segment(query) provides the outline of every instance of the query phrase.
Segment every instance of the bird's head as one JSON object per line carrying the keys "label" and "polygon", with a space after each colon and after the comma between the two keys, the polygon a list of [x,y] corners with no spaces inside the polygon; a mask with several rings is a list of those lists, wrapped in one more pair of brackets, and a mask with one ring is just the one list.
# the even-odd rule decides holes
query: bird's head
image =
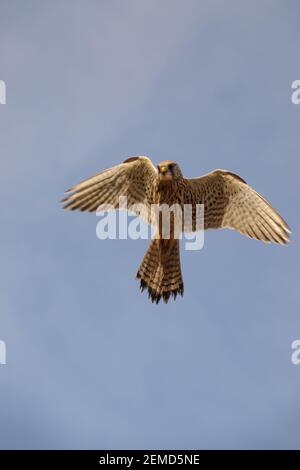
{"label": "bird's head", "polygon": [[179,166],[175,161],[167,160],[162,162],[157,166],[158,170],[158,173],[161,180],[170,180],[179,179],[183,177],[182,173]]}

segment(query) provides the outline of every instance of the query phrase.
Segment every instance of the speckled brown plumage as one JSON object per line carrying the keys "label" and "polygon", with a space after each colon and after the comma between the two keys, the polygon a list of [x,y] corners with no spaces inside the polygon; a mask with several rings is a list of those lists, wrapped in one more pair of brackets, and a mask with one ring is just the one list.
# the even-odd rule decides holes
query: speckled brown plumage
{"label": "speckled brown plumage", "polygon": [[[250,237],[267,242],[286,244],[289,240],[290,229],[278,212],[258,193],[239,176],[227,170],[216,170],[202,177],[190,179],[184,178],[177,163],[169,160],[160,163],[156,169],[149,158],[144,157],[131,157],[120,164],[99,173],[82,181],[66,191],[67,195],[63,200],[65,209],[95,212],[101,204],[110,204],[112,208],[119,208],[119,196],[126,196],[129,208],[149,222],[157,226],[156,238],[152,240],[137,273],[137,277],[140,281],[141,290],[147,289],[151,301],[157,303],[162,299],[167,303],[171,296],[183,295],[184,288],[180,264],[179,240],[174,238],[172,219],[170,239],[164,239],[159,221],[150,209],[153,204],[171,206],[178,203],[184,209],[184,204],[190,204],[192,208],[192,225],[186,231],[196,231],[196,204],[204,204],[204,228],[228,228],[236,230]],[[137,204],[143,204],[138,208],[133,206]]]}

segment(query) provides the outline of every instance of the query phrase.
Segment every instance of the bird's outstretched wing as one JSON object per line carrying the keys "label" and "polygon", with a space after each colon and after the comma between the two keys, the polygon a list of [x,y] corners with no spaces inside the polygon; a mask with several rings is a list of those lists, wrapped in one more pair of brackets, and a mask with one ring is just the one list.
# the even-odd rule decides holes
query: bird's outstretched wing
{"label": "bird's outstretched wing", "polygon": [[[87,211],[92,212],[98,210],[100,206],[105,206],[109,205],[114,208],[119,208],[119,200],[120,196],[127,197],[127,208],[149,221],[150,212],[150,206],[154,203],[153,197],[157,175],[157,170],[154,166],[149,158],[144,156],[131,157],[120,164],[105,170],[78,183],[65,192],[67,195],[61,202],[65,203],[64,209]],[[142,208],[132,207],[138,204]]]}
{"label": "bird's outstretched wing", "polygon": [[[204,228],[228,228],[236,230],[250,237],[267,242],[273,242],[281,244],[286,244],[289,240],[290,228],[277,211],[272,207],[270,203],[243,180],[240,176],[225,170],[216,170],[201,177],[186,180],[186,187],[184,195],[184,204],[204,204]],[[193,220],[193,229],[195,229],[195,221]],[[195,217],[195,211],[193,211],[193,218]]]}

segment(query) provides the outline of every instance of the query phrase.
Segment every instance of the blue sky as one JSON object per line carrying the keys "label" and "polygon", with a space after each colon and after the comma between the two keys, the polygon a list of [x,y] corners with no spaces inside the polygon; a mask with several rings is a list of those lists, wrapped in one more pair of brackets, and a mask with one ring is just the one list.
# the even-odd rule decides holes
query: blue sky
{"label": "blue sky", "polygon": [[[0,367],[0,448],[126,448],[300,448],[300,366],[291,365],[291,342],[300,338],[299,283],[299,139],[300,107],[291,103],[291,83],[299,77],[299,1],[235,1],[79,0],[41,1],[1,0],[0,33],[0,79],[7,83],[7,105],[0,105],[1,170],[0,175],[1,208],[0,337],[7,346],[7,365]],[[274,204],[294,230],[289,247],[268,246],[227,230],[206,232],[204,249],[199,252],[181,252],[186,295],[174,303],[153,306],[139,290],[134,275],[147,247],[147,240],[99,241],[96,237],[96,215],[63,212],[57,202],[72,183],[136,154],[149,155],[155,163],[165,159],[177,160],[186,176],[197,176],[219,167],[238,173]]]}

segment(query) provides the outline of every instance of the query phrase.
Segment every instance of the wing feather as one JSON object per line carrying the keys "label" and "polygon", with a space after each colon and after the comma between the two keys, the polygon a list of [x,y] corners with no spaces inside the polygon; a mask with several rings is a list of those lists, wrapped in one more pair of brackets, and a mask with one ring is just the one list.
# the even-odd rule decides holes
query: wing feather
{"label": "wing feather", "polygon": [[[281,244],[286,244],[289,240],[291,231],[288,225],[281,216],[263,196],[262,196],[243,180],[240,176],[225,170],[217,170],[198,178],[188,179],[185,192],[185,203],[204,204],[204,228],[228,228],[236,230],[250,237],[267,242],[273,242]],[[192,227],[196,226],[195,220]]]}
{"label": "wing feather", "polygon": [[123,196],[127,198],[127,205],[129,209],[134,205],[139,204],[144,205],[144,209],[137,213],[150,222],[151,214],[151,206],[154,202],[155,183],[157,176],[157,170],[148,157],[141,156],[139,157],[131,157],[120,164],[98,173],[76,184],[66,191],[66,197],[62,200],[64,209],[87,211],[96,211],[100,206],[109,204],[117,209],[119,206],[119,197]]}

